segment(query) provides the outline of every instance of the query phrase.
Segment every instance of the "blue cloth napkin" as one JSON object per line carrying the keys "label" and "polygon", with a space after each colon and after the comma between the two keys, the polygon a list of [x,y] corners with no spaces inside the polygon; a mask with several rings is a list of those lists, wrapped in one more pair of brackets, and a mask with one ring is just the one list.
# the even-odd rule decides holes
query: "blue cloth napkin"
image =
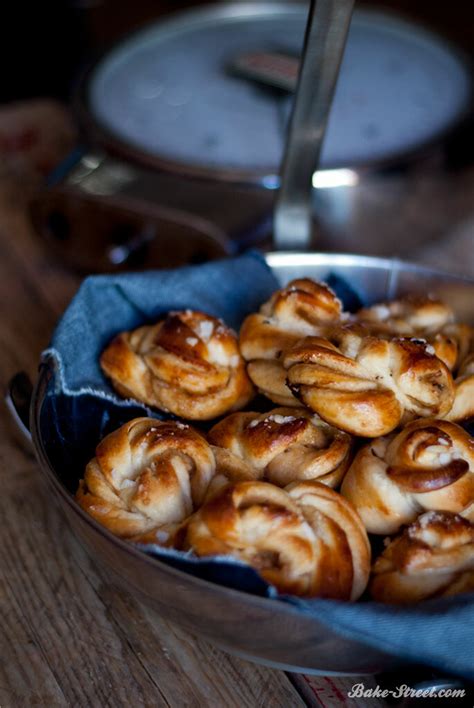
{"label": "blue cloth napkin", "polygon": [[474,681],[474,595],[470,594],[422,602],[414,606],[405,607],[388,605],[371,601],[360,601],[355,603],[323,599],[305,599],[280,595],[274,587],[270,586],[251,568],[231,559],[194,559],[176,551],[163,549],[156,545],[143,546],[146,552],[180,569],[206,580],[289,603],[300,611],[348,638],[363,643],[409,662],[431,666],[449,674],[458,675]]}
{"label": "blue cloth napkin", "polygon": [[107,276],[91,276],[86,278],[64,314],[54,333],[50,347],[43,356],[52,355],[57,361],[60,371],[63,392],[73,395],[91,393],[105,397],[122,405],[127,404],[115,395],[100,370],[99,357],[105,346],[117,333],[151,322],[156,322],[162,314],[171,310],[194,309],[222,318],[227,324],[237,330],[245,316],[259,307],[278,287],[278,282],[260,254],[251,251],[239,257],[184,268]]}
{"label": "blue cloth napkin", "polygon": [[[175,270],[111,276],[94,276],[86,279],[65,313],[54,334],[51,346],[44,354],[45,360],[54,359],[59,376],[48,417],[52,433],[49,453],[57,470],[72,491],[76,488],[85,463],[112,422],[115,426],[140,413],[140,406],[124,410],[125,403],[114,395],[100,371],[98,359],[103,348],[116,333],[157,319],[159,315],[170,310],[190,308],[199,309],[224,319],[228,324],[237,329],[246,315],[260,306],[279,285],[259,254],[250,253],[234,259]],[[395,607],[367,601],[353,603],[325,600],[304,600],[280,596],[249,567],[232,561],[191,559],[187,554],[166,550],[154,545],[146,548],[147,552],[176,567],[214,582],[288,602],[307,615],[311,615],[343,635],[407,660],[426,664],[474,680],[474,594],[426,602],[410,608]],[[358,307],[360,302],[356,293],[335,272],[330,283],[347,307]],[[66,471],[75,478],[66,480]]]}
{"label": "blue cloth napkin", "polygon": [[366,644],[408,661],[431,666],[453,675],[459,675],[472,681],[474,677],[474,597],[472,593],[448,598],[421,602],[417,605],[405,608],[373,602],[344,603],[330,600],[304,600],[293,598],[287,600],[304,612],[336,630],[339,634]]}

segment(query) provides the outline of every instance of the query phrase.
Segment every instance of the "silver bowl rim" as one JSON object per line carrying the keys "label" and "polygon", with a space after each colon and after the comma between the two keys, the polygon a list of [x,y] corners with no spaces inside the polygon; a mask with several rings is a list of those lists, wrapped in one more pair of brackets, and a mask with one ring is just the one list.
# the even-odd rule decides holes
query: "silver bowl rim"
{"label": "silver bowl rim", "polygon": [[382,269],[396,276],[400,271],[411,272],[417,272],[435,278],[452,282],[456,281],[462,283],[474,285],[474,277],[404,260],[396,257],[381,257],[362,254],[322,252],[282,251],[271,251],[264,254],[265,260],[270,267],[275,266],[279,267],[295,265],[305,266],[352,267],[371,269]]}

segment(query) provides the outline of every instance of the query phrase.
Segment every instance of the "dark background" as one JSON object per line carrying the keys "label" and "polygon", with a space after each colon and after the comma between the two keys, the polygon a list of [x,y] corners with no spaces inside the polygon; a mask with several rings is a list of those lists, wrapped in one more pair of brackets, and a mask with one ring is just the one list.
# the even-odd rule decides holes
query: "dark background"
{"label": "dark background", "polygon": [[[81,70],[87,63],[123,35],[164,14],[203,4],[219,4],[209,2],[157,0],[50,0],[43,2],[33,0],[25,2],[2,2],[0,13],[0,57],[1,61],[0,102],[4,102],[41,96],[50,96],[64,100],[68,99],[75,81]],[[456,0],[449,2],[422,0],[380,0],[374,3],[358,0],[355,7],[383,7],[420,22],[457,43],[472,57],[474,45],[474,13],[472,0]]]}

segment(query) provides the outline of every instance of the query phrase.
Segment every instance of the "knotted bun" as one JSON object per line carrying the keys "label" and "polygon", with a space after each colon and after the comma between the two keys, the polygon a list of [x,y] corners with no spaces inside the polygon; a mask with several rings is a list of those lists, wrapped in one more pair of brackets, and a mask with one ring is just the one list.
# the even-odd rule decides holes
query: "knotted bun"
{"label": "knotted bun", "polygon": [[454,321],[454,314],[451,307],[438,299],[422,296],[408,296],[395,300],[382,302],[359,310],[356,315],[356,319],[367,326],[373,331],[386,332],[395,335],[407,337],[436,333],[446,326]]}
{"label": "knotted bun", "polygon": [[473,328],[467,324],[455,322],[454,312],[450,306],[439,300],[428,297],[416,296],[418,297],[407,297],[396,300],[381,303],[359,310],[355,316],[355,320],[364,326],[369,333],[379,336],[414,338],[419,338],[425,340],[432,352],[445,363],[450,370],[456,371],[469,352],[473,335]]}
{"label": "knotted bun", "polygon": [[397,532],[402,525],[414,521],[419,514],[426,510],[439,510],[456,512],[474,520],[474,441],[464,429],[457,425],[446,421],[433,419],[424,419],[411,422],[399,433],[372,441],[358,452],[343,481],[341,492],[355,507],[369,532],[377,534],[389,534]]}
{"label": "knotted bun", "polygon": [[277,408],[267,413],[260,414],[249,412],[234,413],[228,416],[211,429],[208,436],[209,441],[216,446],[214,450],[218,470],[224,472],[233,469],[247,475],[247,479],[264,477],[278,486],[284,486],[297,480],[317,480],[333,488],[339,484],[351,461],[352,437],[334,428],[306,409],[300,408]]}
{"label": "knotted bun", "polygon": [[299,405],[286,386],[286,376],[282,363],[282,358],[285,352],[304,336],[321,334],[340,320],[342,312],[341,302],[327,285],[307,279],[297,279],[292,281],[284,288],[275,292],[270,299],[260,309],[259,313],[250,314],[245,320],[240,331],[240,350],[248,363],[248,373],[253,382],[261,393],[280,405]]}
{"label": "knotted bun", "polygon": [[462,360],[457,371],[456,377],[454,381],[455,387],[455,396],[453,405],[445,419],[455,422],[467,420],[474,418],[474,336],[471,336],[470,345],[467,355]]}
{"label": "knotted bun", "polygon": [[171,421],[162,422],[149,418],[138,418],[127,423],[103,439],[96,448],[96,455],[87,466],[76,496],[79,503],[93,518],[118,536],[129,538],[159,529],[170,536],[172,529],[169,525],[178,524],[189,516],[202,502],[215,471],[215,461],[211,448],[203,437],[189,426]]}
{"label": "knotted bun", "polygon": [[188,419],[207,420],[244,406],[253,396],[254,390],[245,370],[245,364],[240,354],[236,336],[222,321],[202,313],[188,310],[183,312],[173,312],[155,325],[141,327],[131,332],[123,332],[112,341],[102,354],[100,363],[105,374],[110,378],[115,389],[122,395],[135,398],[147,404]]}
{"label": "knotted bun", "polygon": [[344,599],[357,599],[367,583],[370,566],[370,550],[366,534],[356,514],[342,497],[327,487],[316,482],[308,482],[291,485],[288,492],[268,483],[256,481],[231,484],[224,487],[191,518],[187,526],[185,545],[199,556],[228,555],[244,561],[256,569],[264,579],[282,592],[304,596],[317,596]]}
{"label": "knotted bun", "polygon": [[352,434],[368,437],[375,437],[386,434],[396,428],[406,417],[421,416],[444,416],[451,408],[454,398],[454,382],[446,365],[428,351],[425,343],[402,338],[390,340],[366,335],[354,327],[336,329],[331,336],[332,340],[309,336],[290,349],[284,357],[288,386],[299,399],[329,423]]}
{"label": "knotted bun", "polygon": [[449,596],[464,592],[474,592],[474,525],[460,516],[447,512],[435,512],[431,511],[422,515],[399,536],[390,543],[374,564],[372,578],[369,586],[372,597],[380,602],[403,604],[414,603],[431,598]]}
{"label": "knotted bun", "polygon": [[341,495],[319,482],[307,482],[294,482],[285,488],[292,500],[296,502],[304,517],[315,533],[319,546],[319,568],[315,571],[314,586],[314,594],[319,596],[334,597],[353,600],[357,600],[366,588],[370,571],[371,551],[367,533],[359,516],[352,505],[345,500]]}

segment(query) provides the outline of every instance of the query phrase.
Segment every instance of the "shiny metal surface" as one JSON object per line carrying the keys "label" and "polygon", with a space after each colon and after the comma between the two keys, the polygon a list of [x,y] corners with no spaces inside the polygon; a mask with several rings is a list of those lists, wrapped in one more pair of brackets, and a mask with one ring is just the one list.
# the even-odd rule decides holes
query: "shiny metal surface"
{"label": "shiny metal surface", "polygon": [[[106,569],[111,580],[162,615],[227,650],[251,660],[288,670],[327,674],[334,673],[352,674],[375,673],[394,668],[403,663],[387,654],[343,637],[285,603],[236,591],[198,579],[145,555],[129,544],[115,537],[80,509],[60,478],[61,470],[54,469],[40,418],[52,372],[44,366],[33,394],[30,422],[34,445],[44,479],[71,526],[94,560]],[[441,273],[398,261],[348,255],[335,255],[311,253],[272,253],[266,258],[281,283],[298,276],[327,277],[330,273],[344,277],[368,302],[406,292],[434,293],[446,298],[463,318],[473,314],[474,281]],[[53,445],[62,445],[61,440],[52,440]]]}
{"label": "shiny metal surface", "polygon": [[[109,153],[130,162],[167,173],[197,180],[204,179],[220,182],[267,188],[269,180],[275,182],[278,165],[266,165],[250,168],[247,163],[237,167],[231,164],[217,165],[206,165],[206,154],[210,149],[204,144],[198,160],[185,159],[154,152],[120,136],[119,131],[110,129],[104,120],[99,119],[94,105],[92,83],[102,63],[110,61],[114,52],[120,52],[123,43],[120,43],[85,72],[78,86],[74,99],[74,111],[85,134],[94,144],[102,146]],[[201,31],[211,28],[236,25],[242,31],[240,24],[249,22],[257,29],[266,21],[284,21],[301,20],[305,12],[304,3],[263,2],[226,2],[178,12],[157,24],[160,39],[167,41],[180,36],[183,31]],[[204,122],[205,126],[212,122],[214,116],[227,102],[231,107],[231,115],[240,116],[235,110],[235,97],[222,101],[223,88],[219,86],[220,97],[215,105],[206,103],[205,109],[213,112]],[[206,83],[215,82],[221,73],[227,84],[226,67],[212,66],[212,75],[206,76]],[[144,35],[145,44],[153,44],[154,26],[141,30],[135,36]],[[278,129],[278,137],[281,147],[284,141],[284,130]],[[268,121],[270,128],[278,117],[278,111],[272,111],[273,121]],[[135,39],[133,34],[124,44],[132,44]],[[199,87],[198,93],[202,94],[203,86]],[[193,115],[194,128],[196,124],[195,113]],[[123,63],[123,56],[116,60]],[[175,122],[170,119],[169,126]]]}
{"label": "shiny metal surface", "polygon": [[29,452],[33,451],[32,439],[29,427],[29,416],[33,387],[28,375],[24,372],[19,372],[9,381],[5,395],[5,403],[13,421],[21,443]]}
{"label": "shiny metal surface", "polygon": [[[293,57],[300,54],[309,3],[305,2],[223,2],[216,5],[178,12],[125,38],[98,60],[83,78],[76,97],[77,114],[90,140],[96,138],[101,145],[129,160],[159,169],[189,176],[265,185],[277,178],[285,139],[285,127],[291,106],[291,97],[261,90],[250,81],[229,76],[229,65],[245,51],[281,51]],[[410,153],[438,140],[457,123],[469,106],[470,78],[465,61],[447,41],[395,15],[355,8],[341,73],[330,117],[321,162],[323,168],[348,167],[383,167],[398,161]]]}
{"label": "shiny metal surface", "polygon": [[310,247],[312,231],[312,177],[319,163],[327,123],[352,15],[353,0],[311,0],[297,90],[287,137],[280,188],[274,214],[274,244],[277,249],[306,249]]}
{"label": "shiny metal surface", "polygon": [[452,305],[458,317],[464,321],[474,323],[474,281],[469,278],[425,267],[394,258],[380,258],[362,255],[321,253],[282,253],[274,252],[266,255],[266,260],[275,273],[281,284],[301,275],[323,280],[331,274],[340,275],[346,279],[363,300],[369,303],[392,298],[405,294],[431,294],[444,299]]}
{"label": "shiny metal surface", "polygon": [[[145,197],[145,190],[141,189],[140,198],[135,196],[140,186],[135,184],[135,173],[133,169],[121,169],[110,160],[99,160],[94,164],[90,154],[80,161],[69,183],[39,193],[32,202],[30,210],[33,224],[50,252],[61,261],[83,273],[151,268],[173,268],[185,264],[195,264],[231,255],[235,252],[235,246],[222,228],[206,215],[188,211],[179,202],[179,191],[173,202],[164,195],[161,203]],[[85,163],[92,164],[87,172]],[[156,187],[156,181],[148,187]]]}

